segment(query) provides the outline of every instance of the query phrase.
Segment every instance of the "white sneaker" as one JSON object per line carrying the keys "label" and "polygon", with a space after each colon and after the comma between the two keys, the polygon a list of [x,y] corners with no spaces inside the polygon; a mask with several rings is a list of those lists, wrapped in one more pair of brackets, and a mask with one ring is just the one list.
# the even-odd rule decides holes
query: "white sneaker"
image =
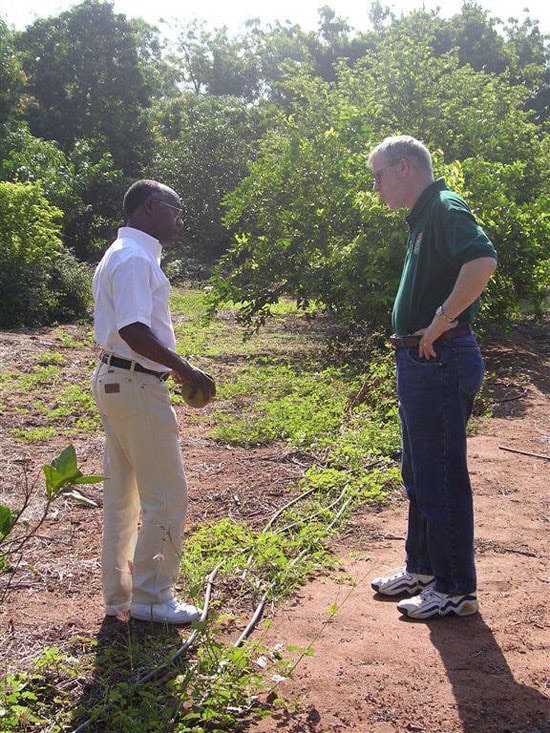
{"label": "white sneaker", "polygon": [[435,617],[443,617],[452,614],[459,616],[465,616],[475,614],[478,610],[479,606],[476,593],[452,596],[433,590],[433,588],[427,588],[418,595],[401,601],[397,605],[398,610],[408,617],[416,619],[427,619]]}
{"label": "white sneaker", "polygon": [[408,572],[404,566],[396,570],[392,571],[386,576],[375,578],[371,581],[371,587],[377,592],[383,595],[393,596],[404,595],[412,596],[430,586],[434,581],[434,576]]}
{"label": "white sneaker", "polygon": [[172,624],[188,624],[193,622],[199,620],[202,613],[201,609],[193,605],[178,601],[175,597],[165,602],[154,604],[141,604],[132,602],[130,612],[131,617],[138,620]]}

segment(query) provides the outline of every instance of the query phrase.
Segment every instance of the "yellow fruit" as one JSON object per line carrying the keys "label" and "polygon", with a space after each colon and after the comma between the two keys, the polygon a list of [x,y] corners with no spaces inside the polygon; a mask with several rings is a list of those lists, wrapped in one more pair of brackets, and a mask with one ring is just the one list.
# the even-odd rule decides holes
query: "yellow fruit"
{"label": "yellow fruit", "polygon": [[189,384],[185,383],[180,386],[181,394],[187,405],[196,408],[202,408],[210,401],[205,396],[202,389],[198,388],[196,390]]}

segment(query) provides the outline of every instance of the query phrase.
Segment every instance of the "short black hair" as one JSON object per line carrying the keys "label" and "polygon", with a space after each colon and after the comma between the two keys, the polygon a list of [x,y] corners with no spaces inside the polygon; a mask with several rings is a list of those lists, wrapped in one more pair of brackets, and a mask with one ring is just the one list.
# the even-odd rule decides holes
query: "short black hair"
{"label": "short black hair", "polygon": [[126,216],[132,215],[143,203],[149,196],[155,193],[165,194],[169,190],[165,185],[153,180],[147,179],[142,179],[132,184],[125,194],[123,201],[123,209]]}

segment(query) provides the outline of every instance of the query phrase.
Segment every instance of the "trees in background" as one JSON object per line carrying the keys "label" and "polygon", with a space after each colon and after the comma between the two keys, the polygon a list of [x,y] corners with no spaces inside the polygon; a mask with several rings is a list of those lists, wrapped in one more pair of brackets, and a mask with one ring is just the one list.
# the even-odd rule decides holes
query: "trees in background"
{"label": "trees in background", "polygon": [[92,0],[87,0],[56,17],[38,20],[17,36],[17,45],[26,80],[26,116],[32,135],[57,142],[67,154],[81,138],[94,141],[99,149],[110,153],[117,168],[130,175],[149,161],[152,151],[152,142],[145,111],[151,105],[152,93],[146,66],[139,54],[139,34],[125,16],[114,13],[111,4]]}
{"label": "trees in background", "polygon": [[[304,305],[313,299],[346,323],[367,322],[376,327],[385,326],[401,266],[403,237],[395,217],[372,194],[365,160],[371,147],[386,135],[407,132],[422,138],[435,152],[436,170],[466,195],[500,250],[501,266],[486,299],[486,314],[510,318],[525,304],[540,313],[545,303],[549,267],[548,104],[550,92],[547,40],[530,17],[500,23],[474,3],[466,2],[459,14],[444,20],[436,12],[416,11],[397,19],[377,0],[370,3],[370,28],[354,31],[327,6],[319,11],[319,30],[310,33],[287,21],[266,27],[254,19],[237,36],[195,21],[180,29],[179,36],[170,46],[157,28],[114,12],[111,2],[88,0],[55,17],[39,20],[17,34],[0,21],[0,179],[41,194],[47,212],[52,205],[63,213],[57,231],[45,229],[70,254],[64,262],[65,284],[82,282],[75,258],[93,263],[119,224],[122,194],[131,181],[144,176],[162,179],[181,193],[185,219],[178,248],[172,250],[169,272],[176,277],[195,275],[216,264],[214,283],[218,302],[226,298],[241,302],[244,321],[261,323],[280,294],[292,294]],[[54,309],[43,308],[44,318],[52,318]],[[49,288],[62,286],[50,277]]]}
{"label": "trees in background", "polygon": [[436,175],[442,175],[471,202],[500,254],[501,264],[485,305],[486,315],[500,319],[512,317],[525,300],[540,314],[547,294],[550,233],[548,172],[550,163],[547,141],[525,106],[531,92],[522,84],[510,85],[507,75],[495,75],[463,65],[455,49],[435,57],[427,40],[391,28],[375,50],[351,66],[343,62],[336,66],[336,81],[330,84],[311,72],[293,76],[286,84],[287,97],[293,100],[288,114],[279,117],[262,140],[249,176],[228,196],[227,224],[238,233],[219,267],[218,297],[243,302],[242,315],[246,323],[261,322],[282,293],[289,293],[305,304],[314,299],[347,323],[368,322],[373,326],[388,325],[390,304],[397,286],[404,238],[401,227],[374,194],[365,165],[369,150],[387,135],[406,132],[424,140],[435,153]]}
{"label": "trees in background", "polygon": [[[256,141],[267,123],[264,113],[257,107],[250,107],[242,98],[230,96],[202,96],[188,91],[174,99],[157,103],[152,113],[152,126],[156,134],[155,146],[157,151],[144,171],[148,176],[158,178],[174,188],[181,197],[183,222],[180,234],[181,245],[178,251],[183,254],[183,260],[210,263],[216,262],[228,246],[230,239],[229,231],[222,223],[224,197],[233,190],[248,172],[248,166],[254,155]],[[174,258],[172,250],[167,256]]]}

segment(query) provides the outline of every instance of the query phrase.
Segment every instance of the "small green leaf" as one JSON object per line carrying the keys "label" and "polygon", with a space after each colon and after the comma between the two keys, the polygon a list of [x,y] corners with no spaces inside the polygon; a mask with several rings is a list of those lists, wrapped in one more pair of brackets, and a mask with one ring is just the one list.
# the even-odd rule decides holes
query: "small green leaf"
{"label": "small green leaf", "polygon": [[76,453],[73,445],[71,444],[60,453],[58,457],[51,461],[51,465],[61,474],[67,477],[74,478],[80,475],[82,475],[77,466],[77,462]]}
{"label": "small green leaf", "polygon": [[63,487],[70,487],[77,484],[89,484],[98,483],[103,480],[103,476],[84,476],[78,468],[76,454],[73,445],[69,445],[48,465],[43,466],[46,482],[46,493],[49,498],[54,498],[61,493],[66,493]]}
{"label": "small green leaf", "polygon": [[76,485],[79,484],[95,484],[99,483],[103,481],[105,477],[101,475],[91,475],[87,476],[82,476],[71,482]]}
{"label": "small green leaf", "polygon": [[14,515],[10,509],[4,505],[0,505],[0,539],[2,539],[8,534],[12,527],[14,522]]}

